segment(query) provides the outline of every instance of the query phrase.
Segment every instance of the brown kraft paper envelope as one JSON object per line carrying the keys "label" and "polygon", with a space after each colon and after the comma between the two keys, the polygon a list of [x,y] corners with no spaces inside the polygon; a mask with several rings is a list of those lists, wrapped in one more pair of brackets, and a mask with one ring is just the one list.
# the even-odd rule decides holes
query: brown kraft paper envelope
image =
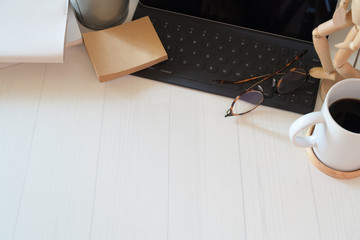
{"label": "brown kraft paper envelope", "polygon": [[108,81],[116,78],[136,72],[168,59],[167,54],[148,16],[143,18],[114,27],[103,30],[85,33],[82,34],[85,46],[100,82]]}

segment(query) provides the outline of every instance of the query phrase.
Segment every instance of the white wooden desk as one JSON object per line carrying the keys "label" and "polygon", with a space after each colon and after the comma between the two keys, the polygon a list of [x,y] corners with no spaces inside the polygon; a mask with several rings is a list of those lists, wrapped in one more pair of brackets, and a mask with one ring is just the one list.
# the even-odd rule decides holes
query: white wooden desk
{"label": "white wooden desk", "polygon": [[181,240],[240,239],[307,239],[360,239],[360,179],[344,180],[333,179],[319,171],[308,161],[305,150],[293,146],[288,139],[288,127],[300,115],[263,106],[242,117],[223,118],[231,103],[232,99],[131,76],[127,76],[105,83],[99,83],[83,45],[66,51],[65,64],[22,64],[0,70],[0,240],[30,240],[67,239],[82,240],[127,239]]}

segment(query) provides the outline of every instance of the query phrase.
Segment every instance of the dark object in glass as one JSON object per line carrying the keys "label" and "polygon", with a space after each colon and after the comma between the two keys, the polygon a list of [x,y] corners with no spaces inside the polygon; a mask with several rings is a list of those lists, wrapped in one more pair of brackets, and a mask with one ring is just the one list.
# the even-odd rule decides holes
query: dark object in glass
{"label": "dark object in glass", "polygon": [[360,99],[357,99],[345,98],[336,101],[330,105],[329,110],[330,113],[333,118],[339,125],[345,129],[354,133],[360,134]]}

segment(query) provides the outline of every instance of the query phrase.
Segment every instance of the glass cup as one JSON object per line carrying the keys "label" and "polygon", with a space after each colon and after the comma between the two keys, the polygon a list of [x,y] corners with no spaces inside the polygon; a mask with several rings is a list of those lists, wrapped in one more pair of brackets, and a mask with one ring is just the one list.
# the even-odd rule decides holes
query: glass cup
{"label": "glass cup", "polygon": [[112,27],[120,24],[124,22],[128,14],[129,4],[129,0],[70,0],[71,3],[75,11],[76,16],[79,22],[86,27],[95,30],[100,30]]}

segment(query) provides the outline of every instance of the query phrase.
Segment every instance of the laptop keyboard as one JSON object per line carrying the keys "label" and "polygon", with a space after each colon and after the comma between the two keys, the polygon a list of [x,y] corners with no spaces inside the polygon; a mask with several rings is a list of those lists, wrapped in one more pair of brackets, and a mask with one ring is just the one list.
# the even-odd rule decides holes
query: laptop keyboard
{"label": "laptop keyboard", "polygon": [[[214,84],[211,80],[220,80],[235,81],[274,72],[293,59],[297,53],[304,49],[308,50],[307,54],[299,61],[293,65],[309,69],[320,64],[316,54],[311,43],[303,42],[241,28],[216,22],[146,7],[139,4],[133,18],[135,19],[145,16],[149,16],[168,55],[168,60],[141,71],[134,73],[134,75],[224,96],[234,98],[244,89],[252,85],[254,81],[241,84]],[[319,84],[319,80],[310,77],[308,81],[292,93],[280,95],[273,93],[271,79],[264,81],[261,86],[266,97],[262,104],[276,108],[303,114],[314,111]]]}

